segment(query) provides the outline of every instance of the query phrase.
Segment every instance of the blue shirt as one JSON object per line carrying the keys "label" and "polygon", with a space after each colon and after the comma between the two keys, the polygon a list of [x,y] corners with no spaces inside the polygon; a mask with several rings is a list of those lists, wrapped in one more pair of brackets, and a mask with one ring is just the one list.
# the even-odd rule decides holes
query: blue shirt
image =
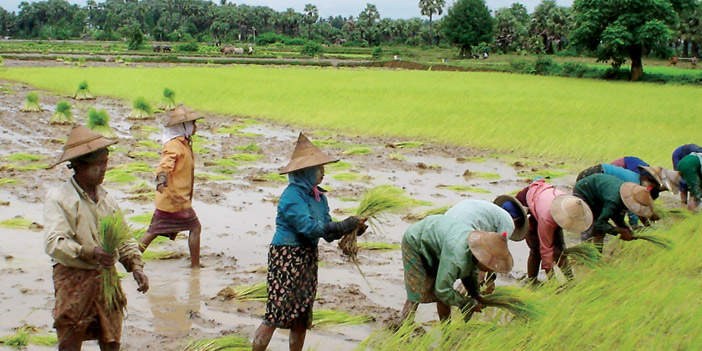
{"label": "blue shirt", "polygon": [[678,164],[682,158],[688,155],[693,152],[702,153],[702,149],[699,145],[693,144],[685,144],[675,149],[672,155],[672,159],[673,165],[674,170],[678,170],[677,169]]}
{"label": "blue shirt", "polygon": [[626,182],[632,182],[636,184],[641,184],[640,179],[641,177],[639,173],[623,168],[619,167],[609,164],[601,164],[604,173],[615,176],[620,179]]}

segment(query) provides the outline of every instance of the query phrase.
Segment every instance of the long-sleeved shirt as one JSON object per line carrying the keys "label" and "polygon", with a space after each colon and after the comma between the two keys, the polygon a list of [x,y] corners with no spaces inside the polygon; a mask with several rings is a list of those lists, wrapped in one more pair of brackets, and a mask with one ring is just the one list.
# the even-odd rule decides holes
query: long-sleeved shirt
{"label": "long-sleeved shirt", "polygon": [[694,153],[694,152],[682,158],[678,165],[678,169],[680,172],[682,179],[684,179],[689,189],[691,195],[698,204],[702,199],[702,153]]}
{"label": "long-sleeved shirt", "polygon": [[156,171],[157,175],[165,173],[167,177],[166,185],[162,192],[156,192],[155,197],[155,205],[157,209],[167,212],[178,212],[192,208],[191,202],[193,197],[194,175],[194,155],[191,147],[187,139],[183,137],[176,137],[167,142],[163,147],[161,159]]}
{"label": "long-sleeved shirt", "polygon": [[682,159],[684,157],[694,152],[698,153],[702,153],[702,147],[698,145],[694,144],[685,144],[675,149],[672,155],[673,170],[678,170],[677,166]]}
{"label": "long-sleeved shirt", "polygon": [[[44,208],[45,232],[45,251],[52,258],[52,262],[61,264],[68,267],[84,269],[97,269],[98,265],[93,256],[95,247],[102,245],[99,233],[100,219],[108,216],[119,210],[117,203],[100,185],[97,189],[97,202],[94,202],[72,177],[71,179],[62,185],[49,191],[46,197]],[[144,265],[137,241],[130,239],[118,249],[117,258],[124,266],[130,272],[136,269],[142,269]]]}
{"label": "long-sleeved shirt", "polygon": [[542,178],[529,185],[526,195],[526,200],[530,215],[537,221],[537,230],[539,241],[539,248],[541,259],[541,265],[543,269],[551,269],[553,265],[554,241],[555,232],[559,229],[559,225],[556,223],[551,214],[551,204],[556,197],[566,193],[557,189],[551,184],[546,183]]}
{"label": "long-sleeved shirt", "polygon": [[407,242],[425,261],[429,268],[436,271],[435,296],[444,303],[453,306],[462,306],[469,302],[470,298],[461,294],[452,287],[457,278],[468,282],[466,287],[472,296],[476,296],[478,289],[478,270],[477,265],[473,263],[473,257],[468,244],[468,235],[478,228],[472,228],[457,219],[444,215],[432,215],[410,226],[404,235],[403,241]]}
{"label": "long-sleeved shirt", "polygon": [[508,238],[515,229],[514,222],[509,213],[500,207],[491,202],[480,200],[467,199],[462,201],[455,205],[445,212],[445,215],[459,220],[468,226],[472,230],[477,230],[501,233],[507,232]]}
{"label": "long-sleeved shirt", "polygon": [[316,200],[310,189],[296,184],[289,184],[281,196],[278,204],[276,220],[276,231],[270,245],[302,246],[317,246],[320,237],[324,236],[324,225],[331,221],[327,199],[324,194],[320,194],[320,202]]}
{"label": "long-sleeved shirt", "polygon": [[617,228],[608,223],[610,219],[619,227],[624,228],[629,228],[624,221],[623,213],[627,209],[620,195],[620,188],[624,181],[611,175],[605,174],[595,174],[579,180],[574,187],[573,193],[585,201],[589,206],[595,219],[594,228],[597,232],[610,234],[614,235],[618,234]]}
{"label": "long-sleeved shirt", "polygon": [[[601,164],[602,167],[605,174],[613,175],[622,180],[626,182],[632,182],[636,184],[641,184],[641,174],[637,173],[624,168],[608,164]],[[638,225],[638,216],[632,212],[628,210],[627,215],[629,218],[629,223],[633,226]]]}
{"label": "long-sleeved shirt", "polygon": [[641,174],[641,169],[637,166],[649,166],[649,164],[637,157],[631,156],[627,156],[613,161],[611,164]]}

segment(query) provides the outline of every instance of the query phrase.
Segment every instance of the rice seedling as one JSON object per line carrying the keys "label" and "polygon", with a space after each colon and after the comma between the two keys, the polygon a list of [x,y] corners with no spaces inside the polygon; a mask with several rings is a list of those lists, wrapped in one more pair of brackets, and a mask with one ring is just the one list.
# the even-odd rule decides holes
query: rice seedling
{"label": "rice seedling", "polygon": [[503,309],[513,314],[515,317],[528,320],[540,316],[541,312],[539,304],[533,299],[533,294],[529,294],[529,290],[512,287],[507,287],[501,286],[495,288],[495,291],[491,294],[485,295],[482,297],[481,304],[488,307],[494,307]]}
{"label": "rice seedling", "polygon": [[237,146],[233,149],[238,150],[239,150],[247,152],[256,152],[254,153],[261,152],[262,150],[262,148],[254,143],[255,142],[250,143],[250,144],[242,146]]}
{"label": "rice seedling", "polygon": [[15,164],[7,164],[1,167],[0,168],[1,169],[18,171],[22,172],[42,170],[43,169],[48,169],[50,165],[43,163],[32,163],[28,164],[19,165]]}
{"label": "rice seedling", "polygon": [[85,57],[80,57],[77,63],[75,64],[79,67],[85,67],[86,63],[86,61]]}
{"label": "rice seedling", "polygon": [[407,220],[412,221],[412,222],[421,220],[431,215],[442,214],[443,214],[453,205],[448,205],[450,206],[444,206],[436,208],[425,210],[420,212],[416,214],[409,214],[403,218]]}
{"label": "rice seedling", "polygon": [[105,109],[98,110],[94,108],[89,109],[88,117],[87,126],[98,133],[108,138],[116,138],[117,136],[113,129],[109,125],[110,116]]}
{"label": "rice seedling", "polygon": [[153,191],[154,187],[149,184],[145,181],[143,181],[138,184],[134,185],[129,191],[132,193],[136,193],[140,194],[147,193]]}
{"label": "rice seedling", "polygon": [[338,325],[357,325],[367,323],[373,320],[371,317],[362,315],[358,316],[351,315],[345,312],[330,310],[317,310],[313,312],[313,326]]}
{"label": "rice seedling", "polygon": [[519,173],[518,176],[521,177],[531,178],[542,177],[548,179],[553,179],[557,178],[562,177],[569,174],[569,172],[558,171],[552,170],[538,170],[534,171]]}
{"label": "rice seedling", "polygon": [[149,139],[142,139],[144,140],[139,140],[137,143],[139,146],[148,148],[153,149],[161,149],[162,147],[163,146],[159,143],[153,140]]}
{"label": "rice seedling", "polygon": [[44,228],[43,226],[35,222],[25,218],[21,216],[18,216],[13,218],[1,221],[0,223],[0,227],[8,228],[13,229],[30,229],[35,230]]}
{"label": "rice seedling", "polygon": [[43,110],[39,104],[39,96],[37,92],[32,91],[32,92],[27,93],[26,97],[26,101],[22,108],[21,107],[20,111],[25,112],[39,112],[43,111]]}
{"label": "rice seedling", "polygon": [[33,326],[28,325],[24,325],[18,328],[14,334],[0,337],[0,344],[3,344],[7,346],[18,348],[18,349],[27,347],[31,344],[41,346],[51,346],[57,344],[58,341],[56,335],[57,334],[44,332]]}
{"label": "rice seedling", "polygon": [[403,161],[407,161],[407,158],[404,156],[398,153],[392,153],[387,157],[392,160]]}
{"label": "rice seedling", "polygon": [[27,161],[36,162],[46,157],[44,156],[25,153],[14,153],[5,157],[6,160],[15,162],[22,161]]}
{"label": "rice seedling", "polygon": [[155,170],[150,166],[143,162],[133,162],[129,163],[116,165],[115,170],[123,171],[129,173],[135,173],[137,172],[153,174]]}
{"label": "rice seedling", "polygon": [[128,152],[127,156],[133,158],[141,158],[158,159],[160,158],[160,154],[155,152],[149,151],[132,151]]}
{"label": "rice seedling", "polygon": [[81,81],[83,82],[79,83],[78,88],[72,97],[76,100],[91,100],[96,98],[92,95],[88,88],[88,84],[87,81]]}
{"label": "rice seedling", "polygon": [[152,126],[144,125],[139,128],[139,129],[144,131],[151,132],[158,132],[162,129]]}
{"label": "rice seedling", "polygon": [[[120,246],[132,237],[131,229],[126,222],[122,212],[115,212],[114,214],[101,218],[99,232],[103,250],[107,253],[115,254]],[[108,268],[104,268],[101,274],[102,282],[102,294],[108,308],[112,310],[123,310],[126,306],[126,300],[120,284],[116,269],[114,266]]]}
{"label": "rice seedling", "polygon": [[400,245],[396,244],[392,244],[383,242],[359,242],[358,244],[358,248],[364,250],[385,251],[392,250],[396,250],[400,249]]}
{"label": "rice seedling", "polygon": [[345,155],[361,155],[370,153],[372,151],[368,148],[362,147],[356,147],[345,150],[343,153]]}
{"label": "rice seedling", "polygon": [[145,98],[141,97],[137,97],[133,102],[133,108],[128,117],[130,119],[146,119],[151,118],[153,113],[151,105],[147,102]]}
{"label": "rice seedling", "polygon": [[219,174],[198,173],[196,173],[194,177],[198,180],[205,181],[223,181],[232,180],[232,177],[227,176]]}
{"label": "rice seedling", "polygon": [[222,127],[215,129],[215,132],[219,134],[239,134],[242,128],[243,129],[247,127],[248,126],[241,124],[234,124],[236,125],[231,125],[226,127]]}
{"label": "rice seedling", "polygon": [[59,101],[57,104],[56,109],[49,122],[51,124],[72,124],[75,122],[73,117],[72,110],[71,112],[72,107],[69,102],[65,101]]}
{"label": "rice seedling", "polygon": [[142,259],[146,261],[149,260],[167,260],[180,259],[188,256],[184,252],[169,251],[161,251],[147,250],[142,253]]}
{"label": "rice seedling", "polygon": [[151,213],[144,213],[146,214],[137,215],[129,217],[129,220],[135,223],[147,225],[151,223],[152,218],[153,214]]}
{"label": "rice seedling", "polygon": [[669,239],[661,237],[656,235],[640,234],[634,234],[633,237],[634,240],[643,240],[651,243],[661,248],[666,249],[670,249],[672,243]]}
{"label": "rice seedling", "polygon": [[111,183],[127,183],[136,181],[140,179],[136,176],[128,172],[123,170],[113,169],[106,172],[104,180]]}
{"label": "rice seedling", "polygon": [[248,162],[253,162],[257,161],[262,158],[263,158],[263,155],[245,154],[232,154],[225,157],[230,158],[237,161]]}
{"label": "rice seedling", "polygon": [[351,169],[353,166],[351,163],[343,161],[338,161],[340,162],[337,162],[325,165],[325,170],[330,170],[328,171],[335,172],[342,171]]}
{"label": "rice seedling", "polygon": [[172,90],[168,88],[164,88],[161,102],[158,104],[158,108],[165,111],[169,111],[175,109],[176,105],[175,98],[175,92]]}
{"label": "rice seedling", "polygon": [[567,247],[563,252],[569,259],[589,267],[594,267],[600,265],[602,262],[602,255],[593,244],[589,243],[583,243],[573,246]]}
{"label": "rice seedling", "polygon": [[227,336],[219,338],[212,339],[194,340],[190,341],[182,351],[248,351],[252,347],[247,338],[236,336]]}
{"label": "rice seedling", "polygon": [[487,161],[484,157],[460,157],[455,160],[462,163],[483,163]]}
{"label": "rice seedling", "polygon": [[288,182],[288,179],[286,175],[282,175],[277,173],[268,173],[263,175],[263,179],[269,181],[279,182],[286,183]]}
{"label": "rice seedling", "polygon": [[358,173],[347,172],[343,173],[333,174],[332,178],[340,181],[349,182],[357,182],[362,181],[366,182],[373,178],[369,177],[371,176],[365,175],[360,174]]}
{"label": "rice seedling", "polygon": [[226,287],[219,292],[218,295],[228,300],[235,299],[242,301],[267,301],[267,284],[265,281],[259,283],[248,285],[244,285],[233,287]]}
{"label": "rice seedling", "polygon": [[482,179],[495,180],[502,179],[500,175],[496,173],[484,172],[473,172],[469,170],[466,170],[463,175],[464,178],[469,179]]}
{"label": "rice seedling", "polygon": [[424,145],[424,143],[423,142],[413,141],[406,141],[404,142],[388,143],[386,146],[393,148],[412,148]]}
{"label": "rice seedling", "polygon": [[19,182],[15,179],[7,178],[0,178],[0,186],[7,185],[17,184]]}
{"label": "rice seedling", "polygon": [[480,188],[462,185],[439,185],[436,187],[449,190],[456,192],[460,192],[485,193],[490,193],[490,191]]}

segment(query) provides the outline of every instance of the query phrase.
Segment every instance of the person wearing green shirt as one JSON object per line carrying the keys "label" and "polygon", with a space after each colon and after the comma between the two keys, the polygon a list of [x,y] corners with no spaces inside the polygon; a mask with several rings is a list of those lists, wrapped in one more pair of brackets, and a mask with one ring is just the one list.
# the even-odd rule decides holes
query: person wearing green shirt
{"label": "person wearing green shirt", "polygon": [[[405,284],[407,297],[401,316],[401,322],[417,309],[419,303],[427,303],[436,302],[439,319],[445,322],[450,316],[451,306],[458,306],[465,310],[481,311],[481,298],[478,285],[478,269],[490,272],[507,273],[512,269],[513,260],[507,244],[507,233],[497,233],[478,230],[457,219],[444,215],[433,215],[411,225],[405,233],[402,242],[402,252]],[[459,278],[471,296],[462,295],[452,287]]]}
{"label": "person wearing green shirt", "polygon": [[690,195],[690,199],[687,204],[689,209],[696,212],[700,203],[702,200],[702,153],[693,152],[681,159],[677,166],[677,170],[678,170],[682,179],[686,182]]}

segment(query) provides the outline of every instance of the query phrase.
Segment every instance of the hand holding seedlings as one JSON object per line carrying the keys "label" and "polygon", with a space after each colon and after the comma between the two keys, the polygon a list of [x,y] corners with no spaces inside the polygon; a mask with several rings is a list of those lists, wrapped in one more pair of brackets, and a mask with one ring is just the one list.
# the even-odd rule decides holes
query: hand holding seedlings
{"label": "hand holding seedlings", "polygon": [[625,241],[629,241],[633,240],[633,236],[631,230],[627,228],[617,228],[617,230],[620,234],[621,239]]}
{"label": "hand holding seedlings", "polygon": [[105,268],[108,268],[112,266],[116,263],[116,256],[113,254],[105,252],[101,246],[96,246],[93,253],[95,259],[99,264]]}
{"label": "hand holding seedlings", "polygon": [[357,236],[360,236],[364,234],[368,227],[368,226],[366,223],[368,219],[367,217],[362,217],[356,216],[359,222],[357,232]]}

